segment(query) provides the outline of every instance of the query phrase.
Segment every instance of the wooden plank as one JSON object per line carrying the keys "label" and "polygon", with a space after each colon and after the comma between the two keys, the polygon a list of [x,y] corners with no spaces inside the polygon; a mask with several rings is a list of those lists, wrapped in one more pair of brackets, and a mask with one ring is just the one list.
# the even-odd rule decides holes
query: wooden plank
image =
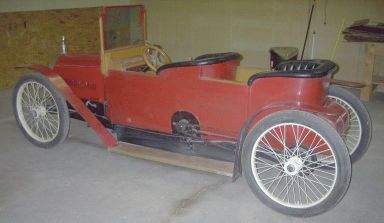
{"label": "wooden plank", "polygon": [[384,77],[382,76],[377,75],[373,75],[373,79],[372,83],[376,85],[381,84],[383,84],[384,82]]}
{"label": "wooden plank", "polygon": [[376,84],[383,84],[384,82],[384,80],[376,80],[371,83],[378,85]]}
{"label": "wooden plank", "polygon": [[190,156],[182,154],[152,148],[143,146],[126,143],[121,143],[115,147],[109,148],[109,151],[131,156],[133,157],[145,159],[182,167],[213,173],[228,176],[232,176],[234,163],[229,162],[194,156]]}
{"label": "wooden plank", "polygon": [[365,46],[365,55],[363,71],[363,79],[366,86],[362,89],[360,95],[360,99],[364,101],[369,101],[371,92],[372,92],[372,80],[374,63],[375,53],[375,44],[369,43],[368,42]]}
{"label": "wooden plank", "polygon": [[348,81],[344,80],[331,79],[331,83],[337,85],[353,88],[362,88],[366,86],[364,83]]}

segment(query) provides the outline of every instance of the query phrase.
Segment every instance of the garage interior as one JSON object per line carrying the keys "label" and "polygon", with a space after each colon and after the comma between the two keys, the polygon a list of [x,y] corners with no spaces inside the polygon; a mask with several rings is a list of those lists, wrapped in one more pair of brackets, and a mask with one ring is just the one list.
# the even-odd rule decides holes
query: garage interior
{"label": "garage interior", "polygon": [[[303,0],[296,1],[200,0],[195,1],[179,0],[158,1],[154,0],[95,0],[71,1],[23,0],[18,1],[2,0],[0,7],[0,86],[0,222],[227,222],[308,222],[383,222],[384,194],[383,190],[384,176],[384,158],[382,133],[384,129],[384,96],[382,82],[375,82],[369,99],[364,101],[372,119],[373,127],[372,140],[366,155],[353,166],[351,186],[343,199],[334,209],[309,219],[290,217],[271,210],[255,197],[249,189],[243,177],[234,182],[228,177],[137,159],[108,152],[94,132],[83,122],[72,120],[69,138],[63,143],[50,150],[33,146],[22,134],[15,121],[12,106],[12,89],[16,81],[29,70],[16,67],[22,64],[52,65],[61,49],[62,36],[65,36],[68,52],[100,52],[98,17],[98,6],[113,5],[142,4],[146,7],[146,20],[148,41],[162,46],[174,61],[186,60],[207,53],[238,51],[243,57],[241,67],[255,67],[268,70],[270,65],[269,48],[280,46],[292,46],[302,50],[309,16],[313,1]],[[316,0],[304,58],[333,59],[340,67],[334,78],[345,81],[367,84],[367,78],[363,75],[368,62],[373,66],[372,74],[375,78],[384,79],[384,56],[376,55],[367,62],[367,46],[372,43],[345,41],[339,31],[360,19],[384,22],[384,2],[371,0],[336,1]],[[347,88],[359,97],[362,89]],[[384,43],[374,43],[379,49]]]}

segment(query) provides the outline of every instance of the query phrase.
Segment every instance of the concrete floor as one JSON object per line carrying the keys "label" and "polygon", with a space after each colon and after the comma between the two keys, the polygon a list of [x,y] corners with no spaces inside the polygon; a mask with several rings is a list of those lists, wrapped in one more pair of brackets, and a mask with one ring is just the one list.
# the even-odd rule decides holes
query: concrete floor
{"label": "concrete floor", "polygon": [[50,150],[38,148],[29,143],[19,130],[13,117],[11,106],[11,90],[2,90],[0,97],[0,222],[158,222],[162,223],[175,222],[298,222],[384,222],[384,136],[384,100],[376,98],[367,105],[372,117],[374,125],[373,137],[369,151],[362,160],[353,166],[353,177],[348,193],[337,207],[321,215],[308,219],[294,218],[280,214],[266,207],[252,194],[243,177],[233,183],[226,177],[166,165],[111,153],[104,149],[92,130],[80,121],[72,121],[69,139],[64,143]]}

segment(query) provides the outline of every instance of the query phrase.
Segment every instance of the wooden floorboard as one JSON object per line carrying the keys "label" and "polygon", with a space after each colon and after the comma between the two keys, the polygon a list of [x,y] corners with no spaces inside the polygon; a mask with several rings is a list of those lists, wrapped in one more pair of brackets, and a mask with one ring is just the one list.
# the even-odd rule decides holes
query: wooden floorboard
{"label": "wooden floorboard", "polygon": [[200,157],[194,156],[190,156],[182,154],[148,147],[126,143],[120,143],[118,146],[110,148],[109,150],[117,153],[139,158],[155,161],[172,165],[199,170],[222,175],[228,176],[232,176],[234,163],[230,162],[223,161]]}

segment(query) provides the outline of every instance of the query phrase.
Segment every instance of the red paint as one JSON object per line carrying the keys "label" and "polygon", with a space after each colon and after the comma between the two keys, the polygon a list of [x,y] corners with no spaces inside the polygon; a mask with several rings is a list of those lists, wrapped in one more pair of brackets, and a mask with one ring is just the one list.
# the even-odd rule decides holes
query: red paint
{"label": "red paint", "polygon": [[[329,78],[287,78],[279,77],[258,79],[250,86],[226,80],[220,75],[230,70],[235,70],[237,63],[231,62],[223,64],[209,65],[190,67],[171,68],[164,70],[157,76],[152,76],[141,73],[135,73],[112,71],[106,81],[106,99],[108,103],[108,115],[113,123],[133,126],[163,132],[171,133],[171,117],[177,111],[188,111],[195,115],[201,125],[203,130],[207,127],[218,129],[215,133],[225,133],[230,136],[236,136],[247,118],[264,107],[273,104],[294,104],[297,109],[315,113],[325,119],[341,132],[345,129],[343,120],[338,118],[346,111],[338,105],[327,101],[327,89]],[[281,109],[269,110],[262,114],[257,120],[270,113]]]}
{"label": "red paint", "polygon": [[235,60],[232,61],[229,61],[225,63],[222,63],[214,64],[210,66],[204,66],[204,70],[203,68],[201,71],[200,77],[207,77],[219,79],[236,81],[236,75],[237,67],[240,63],[239,61]]}
{"label": "red paint", "polygon": [[66,54],[64,55],[60,55],[57,60],[55,66],[53,70],[56,73],[61,75],[62,77],[72,89],[77,96],[82,99],[89,99],[100,102],[105,102],[104,94],[104,78],[101,72],[100,67],[100,55],[96,54],[80,54],[78,55]]}
{"label": "red paint", "polygon": [[[158,76],[136,72],[109,71],[108,76],[103,76],[100,70],[100,55],[90,54],[80,55],[61,55],[52,71],[47,68],[35,67],[42,73],[49,76],[51,72],[59,74],[67,83],[60,82],[66,90],[65,96],[69,102],[77,104],[76,110],[89,116],[89,110],[85,111],[84,106],[77,105],[80,99],[90,99],[106,104],[106,115],[112,124],[127,125],[160,132],[171,133],[171,116],[178,111],[187,111],[195,115],[201,125],[201,129],[216,133],[237,137],[243,124],[251,115],[268,106],[281,104],[282,106],[267,110],[257,117],[254,123],[272,112],[285,109],[296,109],[311,112],[323,118],[333,125],[341,134],[346,127],[346,111],[340,106],[327,100],[327,92],[330,77],[316,78],[296,78],[282,77],[262,78],[255,80],[251,86],[234,81],[239,61],[234,60],[216,64],[196,66],[169,68],[161,71]],[[141,16],[143,27],[144,25],[144,7],[140,6],[142,11]],[[103,22],[105,19],[105,12],[109,7],[103,9]]]}
{"label": "red paint", "polygon": [[[220,67],[226,68],[228,64],[223,66],[210,65],[190,67],[171,68],[164,70],[157,76],[146,75],[142,73],[110,72],[106,82],[106,98],[108,102],[108,115],[113,123],[128,125],[164,132],[171,132],[171,118],[174,113],[178,111],[188,111],[195,115],[199,122],[203,126],[212,127],[223,130],[228,130],[238,132],[246,117],[248,87],[245,85],[235,84],[231,81],[223,82],[219,79],[208,78],[200,76],[207,70],[214,76],[213,67],[217,66],[218,73],[222,73]],[[234,65],[234,63],[228,63]]]}

